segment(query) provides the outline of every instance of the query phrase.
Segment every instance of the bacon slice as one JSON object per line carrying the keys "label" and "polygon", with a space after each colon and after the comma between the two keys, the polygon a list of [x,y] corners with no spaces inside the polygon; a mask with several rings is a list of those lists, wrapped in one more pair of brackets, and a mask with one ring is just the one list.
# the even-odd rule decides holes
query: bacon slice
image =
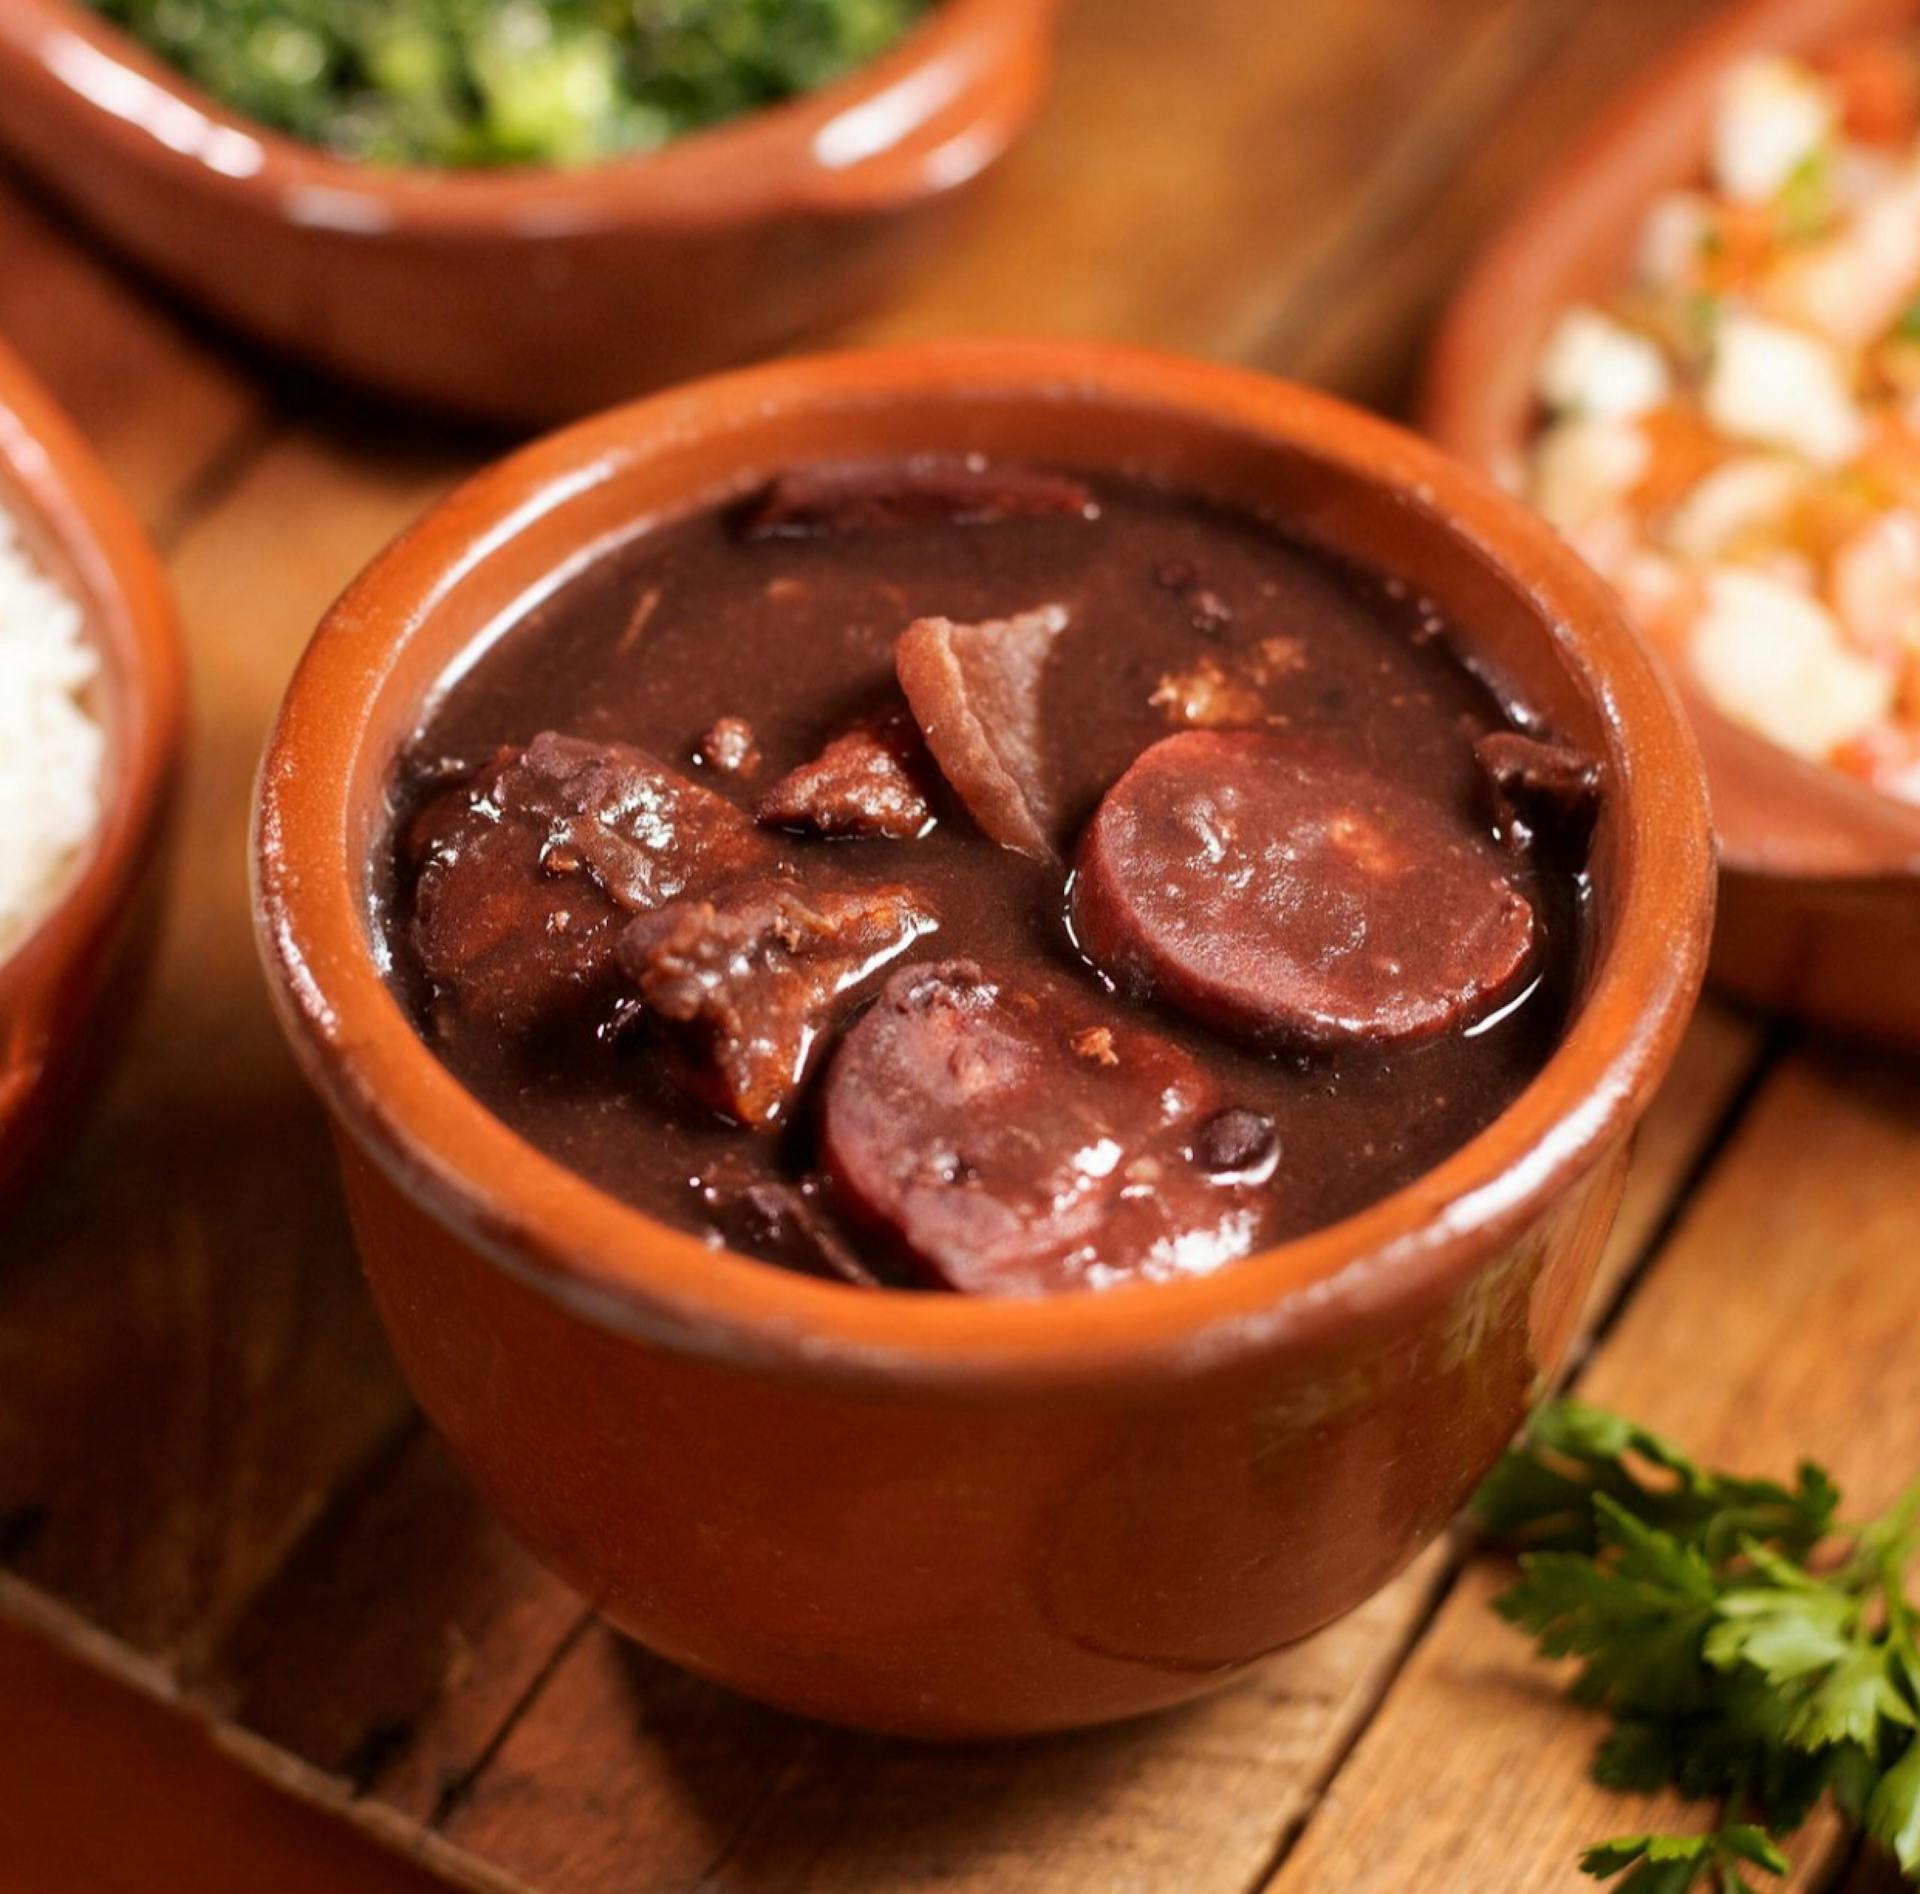
{"label": "bacon slice", "polygon": [[1049,787],[1041,722],[1041,684],[1055,641],[1070,621],[1064,607],[1049,605],[1002,620],[963,625],[938,617],[919,619],[901,635],[894,650],[897,675],[919,728],[941,772],[984,833],[1002,845],[1037,859],[1053,859],[1058,813]]}

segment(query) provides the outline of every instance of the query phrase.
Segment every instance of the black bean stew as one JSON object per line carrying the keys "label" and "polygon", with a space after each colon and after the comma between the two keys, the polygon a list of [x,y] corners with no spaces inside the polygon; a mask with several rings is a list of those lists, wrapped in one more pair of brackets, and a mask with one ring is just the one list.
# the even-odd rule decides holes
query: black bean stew
{"label": "black bean stew", "polygon": [[380,904],[394,982],[437,1054],[482,1101],[538,1147],[641,1210],[756,1257],[847,1280],[1021,1295],[1202,1272],[1355,1211],[1426,1170],[1495,1117],[1540,1067],[1566,1025],[1580,960],[1584,841],[1602,785],[1597,767],[1510,712],[1459,659],[1435,610],[1245,517],[1161,491],[1028,468],[929,462],[798,472],[743,505],[646,531],[543,604],[452,681],[401,763]]}

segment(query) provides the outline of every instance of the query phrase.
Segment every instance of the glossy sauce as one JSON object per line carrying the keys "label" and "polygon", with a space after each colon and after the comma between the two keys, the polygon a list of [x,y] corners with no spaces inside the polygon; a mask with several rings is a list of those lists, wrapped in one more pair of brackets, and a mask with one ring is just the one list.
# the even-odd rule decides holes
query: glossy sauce
{"label": "glossy sauce", "polygon": [[[1446,626],[1422,602],[1287,540],[1266,524],[1157,490],[1097,483],[1091,518],[1064,512],[986,521],[918,517],[843,531],[749,532],[737,508],[648,531],[565,586],[466,668],[436,704],[394,781],[396,847],[377,892],[396,987],[442,1058],[485,1104],[535,1145],[620,1199],[711,1240],[816,1269],[820,1245],[729,1209],[756,1179],[797,1190],[831,1251],[885,1282],[912,1281],[898,1254],[819,1177],[820,1066],[779,1131],[751,1133],[695,1100],[647,1030],[572,1020],[529,1032],[445,1030],[415,944],[409,822],[447,782],[545,731],[637,747],[745,807],[863,717],[901,710],[893,644],[908,625],[932,616],[974,625],[1058,605],[1067,617],[1047,656],[1037,696],[1044,779],[1034,790],[1062,838],[1059,860],[992,843],[930,767],[933,826],[916,840],[775,838],[800,876],[830,872],[837,887],[904,884],[939,920],[889,970],[966,961],[1063,978],[1203,1068],[1211,1098],[1272,1123],[1279,1156],[1239,1191],[1256,1248],[1348,1215],[1421,1174],[1487,1124],[1537,1072],[1563,1031],[1579,972],[1582,898],[1577,856],[1497,849],[1493,798],[1474,741],[1519,725],[1453,652]],[[1532,910],[1537,944],[1522,981],[1466,1024],[1408,1044],[1311,1050],[1256,1045],[1123,993],[1084,960],[1070,925],[1072,847],[1102,798],[1147,748],[1183,729],[1248,726],[1416,793],[1480,835]],[[885,984],[884,974],[851,990],[826,1038],[845,1031]],[[743,722],[759,757],[750,774],[728,774],[706,751],[746,749]],[[1073,1279],[1098,1282],[1128,1273],[1123,1256]]]}

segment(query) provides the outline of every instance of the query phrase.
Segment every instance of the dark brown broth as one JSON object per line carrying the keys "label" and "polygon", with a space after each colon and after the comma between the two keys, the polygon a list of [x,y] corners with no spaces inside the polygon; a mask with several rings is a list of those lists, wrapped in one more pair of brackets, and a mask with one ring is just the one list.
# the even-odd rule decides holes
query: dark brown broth
{"label": "dark brown broth", "polygon": [[[744,803],[871,707],[896,701],[891,642],[918,615],[987,620],[1057,601],[1073,614],[1050,666],[1045,708],[1061,805],[1077,824],[1140,751],[1178,726],[1150,699],[1163,676],[1276,636],[1299,641],[1306,663],[1261,687],[1283,733],[1315,738],[1459,806],[1486,806],[1471,741],[1514,722],[1457,657],[1433,609],[1242,516],[1149,489],[1099,483],[1100,517],[905,526],[841,536],[745,538],[730,514],[706,513],[639,536],[546,600],[459,677],[432,710],[396,781],[396,828],[422,797],[419,785],[548,729],[639,746],[691,774],[697,738],[723,715],[751,721],[765,760],[749,783],[703,778]],[[1264,1238],[1277,1242],[1350,1214],[1426,1171],[1489,1122],[1537,1072],[1564,1029],[1578,967],[1579,879],[1529,862],[1518,879],[1546,925],[1544,971],[1525,999],[1471,1030],[1393,1053],[1362,1049],[1319,1060],[1246,1050],[1172,1015],[1154,1022],[1224,1075],[1235,1097],[1277,1122],[1283,1158],[1267,1194]],[[696,1190],[718,1164],[791,1180],[811,1172],[811,1127],[805,1110],[781,1138],[758,1138],[726,1123],[679,1092],[644,1038],[522,1041],[470,1035],[440,1053],[465,1085],[530,1142],[618,1198],[717,1242]],[[800,863],[831,849],[835,871],[924,889],[944,918],[909,958],[1040,959],[1094,981],[1066,927],[1064,871],[992,845],[948,799],[935,829],[919,842],[794,840]],[[389,861],[378,900],[397,988],[430,1037],[424,980],[409,943],[406,875]]]}

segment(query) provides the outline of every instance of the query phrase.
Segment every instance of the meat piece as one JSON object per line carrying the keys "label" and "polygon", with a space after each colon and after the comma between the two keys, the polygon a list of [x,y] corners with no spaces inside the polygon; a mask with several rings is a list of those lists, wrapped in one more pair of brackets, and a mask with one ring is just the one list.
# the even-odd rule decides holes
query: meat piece
{"label": "meat piece", "polygon": [[817,1184],[810,1180],[795,1185],[750,1174],[743,1165],[723,1160],[697,1182],[698,1196],[709,1217],[714,1234],[731,1249],[808,1274],[877,1287],[877,1278],[833,1225],[816,1199]]}
{"label": "meat piece", "polygon": [[417,817],[406,840],[417,877],[411,939],[434,988],[436,1019],[444,1031],[477,1021],[519,1032],[600,999],[620,928],[632,915],[773,860],[772,846],[734,805],[636,749],[543,733],[524,749],[506,749],[463,784],[436,797]]}
{"label": "meat piece", "polygon": [[755,819],[763,824],[806,831],[823,837],[910,840],[922,836],[933,822],[933,812],[918,778],[926,759],[915,728],[905,713],[896,711],[863,724],[833,739],[816,759],[793,770],[772,786],[755,805]]}
{"label": "meat piece", "polygon": [[618,941],[618,965],[638,991],[646,1016],[662,1028],[674,1048],[683,1083],[700,1100],[753,1130],[771,1130],[786,1116],[837,1000],[936,926],[935,916],[910,891],[899,887],[808,893],[783,880],[767,878],[740,883],[715,896],[676,901],[631,923]]}
{"label": "meat piece", "polygon": [[1584,852],[1599,805],[1602,771],[1597,761],[1572,747],[1500,730],[1479,738],[1473,749],[1489,783],[1495,822],[1509,847],[1523,853],[1545,838],[1561,849]]}
{"label": "meat piece", "polygon": [[1099,994],[1038,968],[995,971],[960,961],[901,969],[844,1038],[824,1086],[821,1130],[824,1165],[841,1202],[932,1281],[969,1294],[1025,1295],[1206,1272],[1252,1249],[1260,1194],[1243,1180],[1213,1176],[1193,1155],[1196,1136],[1224,1105],[1216,1082],[1191,1056],[1155,1032],[1106,1011]]}
{"label": "meat piece", "polygon": [[1170,722],[1183,727],[1222,727],[1256,725],[1266,722],[1269,708],[1256,690],[1248,683],[1230,675],[1217,659],[1207,654],[1185,671],[1164,675],[1148,701],[1165,712]]}
{"label": "meat piece", "polygon": [[745,719],[735,716],[723,716],[715,721],[698,741],[693,757],[697,764],[729,777],[749,778],[757,772],[762,762],[762,755],[753,726]]}
{"label": "meat piece", "polygon": [[1002,845],[1040,860],[1053,858],[1058,815],[1048,781],[1041,727],[1041,681],[1055,641],[1070,621],[1063,606],[1049,605],[1005,619],[962,625],[941,617],[916,620],[895,645],[896,672],[917,724],[940,770],[983,832]]}
{"label": "meat piece", "polygon": [[1034,468],[990,464],[971,459],[922,461],[908,465],[842,464],[792,470],[773,482],[750,515],[747,531],[754,536],[803,536],[827,533],[860,533],[921,524],[992,524],[1017,519],[1096,517],[1098,508],[1088,487],[1071,477]]}
{"label": "meat piece", "polygon": [[1472,820],[1344,758],[1263,734],[1196,732],[1169,737],[1148,749],[1105,796],[1083,839],[1072,900],[1076,937],[1091,960],[1128,991],[1153,997],[1209,1025],[1257,1043],[1311,1050],[1418,1040],[1468,1022],[1521,975],[1536,943],[1533,910]]}

